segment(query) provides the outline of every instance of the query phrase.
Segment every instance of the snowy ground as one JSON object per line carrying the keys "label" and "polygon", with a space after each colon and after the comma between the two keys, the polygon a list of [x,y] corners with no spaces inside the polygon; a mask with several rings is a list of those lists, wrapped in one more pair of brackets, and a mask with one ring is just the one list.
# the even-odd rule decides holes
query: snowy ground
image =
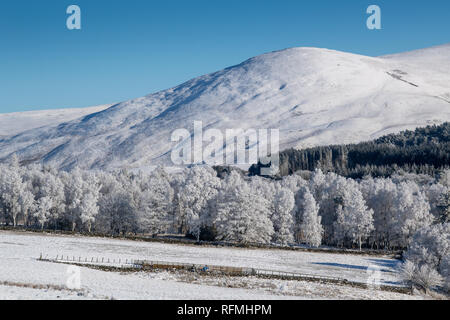
{"label": "snowy ground", "polygon": [[420,297],[375,290],[361,289],[345,286],[298,281],[272,280],[253,278],[198,276],[194,274],[161,272],[155,273],[136,272],[127,273],[100,271],[85,267],[81,268],[81,290],[72,290],[64,289],[69,276],[68,271],[69,266],[65,264],[37,261],[41,253],[53,258],[57,255],[90,257],[101,257],[113,259],[147,259],[151,260],[232,266],[241,266],[334,276],[365,282],[369,274],[366,269],[372,265],[381,267],[381,282],[386,284],[399,282],[396,269],[398,262],[392,259],[359,255],[348,255],[277,250],[229,248],[223,248],[169,244],[74,236],[47,235],[30,233],[17,233],[1,231],[0,236],[0,299],[134,299],[278,299],[282,298],[307,299],[408,299]]}

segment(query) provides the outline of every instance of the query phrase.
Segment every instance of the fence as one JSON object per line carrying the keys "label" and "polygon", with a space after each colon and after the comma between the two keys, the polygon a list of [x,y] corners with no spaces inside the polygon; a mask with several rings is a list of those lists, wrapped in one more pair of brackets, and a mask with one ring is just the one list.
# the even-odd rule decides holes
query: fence
{"label": "fence", "polygon": [[135,264],[133,259],[127,259],[129,258],[124,259],[120,258],[117,259],[108,257],[90,257],[90,258],[78,256],[61,255],[57,254],[54,258],[49,257],[49,255],[45,255],[45,256],[41,253],[38,260],[43,261],[53,262],[72,263],[91,265],[112,265],[129,268],[132,267],[136,268],[141,267]]}
{"label": "fence", "polygon": [[[162,261],[136,260],[132,259],[124,259],[120,258],[116,259],[100,257],[85,258],[65,255],[58,255],[53,259],[49,259],[47,254],[45,257],[41,254],[39,260],[45,261],[66,263],[81,264],[88,266],[105,267],[109,270],[125,269],[141,271],[152,270],[180,270],[196,272],[206,275],[247,276],[254,276],[264,278],[287,280],[309,281],[348,285],[356,287],[364,288],[368,287],[366,283],[348,280],[343,278],[320,275],[299,273],[283,271],[253,268],[198,264],[185,263]],[[385,285],[381,285],[377,288],[384,291],[390,291],[409,294],[411,293],[412,288],[405,286]]]}

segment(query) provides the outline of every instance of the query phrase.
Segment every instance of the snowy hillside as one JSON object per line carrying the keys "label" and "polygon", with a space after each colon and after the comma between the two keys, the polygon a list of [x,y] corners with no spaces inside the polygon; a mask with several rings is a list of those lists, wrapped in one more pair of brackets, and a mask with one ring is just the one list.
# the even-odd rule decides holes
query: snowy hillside
{"label": "snowy hillside", "polygon": [[105,110],[112,105],[101,105],[87,108],[72,108],[60,109],[44,110],[20,112],[8,113],[0,114],[0,136],[16,135],[25,131],[49,125],[55,125],[64,122],[70,121],[86,115]]}
{"label": "snowy hillside", "polygon": [[293,48],[265,54],[248,60],[238,65],[191,80],[177,87],[115,105],[106,110],[57,125],[51,125],[22,133],[16,136],[0,139],[0,158],[4,159],[16,152],[22,161],[42,161],[64,168],[71,168],[77,165],[84,168],[144,167],[161,163],[171,167],[170,150],[177,144],[170,140],[173,131],[180,128],[192,129],[194,121],[203,121],[203,127],[224,130],[228,128],[278,128],[280,132],[280,149],[342,143],[352,143],[375,138],[385,134],[450,120],[450,44],[412,52],[376,58],[318,48]]}

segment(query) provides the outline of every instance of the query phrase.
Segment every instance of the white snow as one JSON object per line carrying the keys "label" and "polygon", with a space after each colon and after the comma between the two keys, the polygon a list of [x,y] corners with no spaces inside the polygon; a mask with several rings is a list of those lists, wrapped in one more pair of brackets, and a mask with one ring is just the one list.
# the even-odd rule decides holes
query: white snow
{"label": "white snow", "polygon": [[[74,236],[49,235],[32,233],[17,233],[1,231],[0,236],[0,283],[6,281],[27,284],[65,286],[68,276],[67,271],[68,265],[56,263],[37,261],[41,253],[48,254],[50,259],[60,255],[89,258],[94,257],[103,257],[113,259],[143,259],[178,262],[253,267],[338,276],[365,282],[368,275],[366,268],[370,265],[377,265],[381,267],[382,281],[388,283],[397,281],[396,261],[389,258],[376,258],[362,255],[346,255],[292,251],[255,249],[224,248],[144,242],[114,239]],[[68,299],[258,299],[302,298],[307,299],[317,298],[350,299],[354,298],[373,299],[408,299],[417,297],[389,292],[315,283],[249,278],[234,279],[224,278],[194,279],[187,281],[182,276],[168,273],[125,273],[101,271],[82,267],[81,272],[81,290],[76,291],[44,289],[0,285],[0,298],[43,299],[63,298]]]}
{"label": "white snow", "polygon": [[54,125],[76,119],[86,115],[102,111],[112,106],[111,103],[107,105],[103,105],[84,108],[69,108],[61,109],[43,110],[7,113],[0,114],[0,137],[3,136],[16,135],[25,131],[49,125]]}
{"label": "white snow", "polygon": [[261,55],[229,68],[188,81],[180,86],[122,103],[95,114],[55,126],[48,126],[23,133],[15,137],[0,139],[0,159],[16,152],[22,160],[44,161],[65,169],[73,167],[112,169],[118,167],[139,168],[160,164],[171,166],[170,151],[177,144],[171,141],[171,134],[176,129],[185,128],[192,131],[193,121],[203,121],[203,127],[219,129],[225,134],[225,129],[241,128],[245,129],[276,128],[280,130],[280,151],[290,147],[299,148],[320,145],[350,143],[373,139],[382,135],[450,120],[450,45],[446,45],[412,52],[377,58],[318,48],[293,48]]}

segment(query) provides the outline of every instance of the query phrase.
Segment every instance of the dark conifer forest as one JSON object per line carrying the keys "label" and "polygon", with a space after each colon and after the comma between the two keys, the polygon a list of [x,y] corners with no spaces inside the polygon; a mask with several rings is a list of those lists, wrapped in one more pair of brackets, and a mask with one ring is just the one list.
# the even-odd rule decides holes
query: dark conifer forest
{"label": "dark conifer forest", "polygon": [[[446,122],[441,125],[433,125],[411,131],[407,130],[397,134],[390,134],[371,141],[354,144],[322,146],[300,150],[290,149],[280,152],[280,176],[286,176],[302,170],[312,171],[318,168],[326,172],[334,172],[345,177],[360,178],[365,176],[380,177],[388,177],[396,173],[403,172],[435,176],[439,171],[450,168],[450,123]],[[250,175],[259,175],[261,164],[250,167]]]}

